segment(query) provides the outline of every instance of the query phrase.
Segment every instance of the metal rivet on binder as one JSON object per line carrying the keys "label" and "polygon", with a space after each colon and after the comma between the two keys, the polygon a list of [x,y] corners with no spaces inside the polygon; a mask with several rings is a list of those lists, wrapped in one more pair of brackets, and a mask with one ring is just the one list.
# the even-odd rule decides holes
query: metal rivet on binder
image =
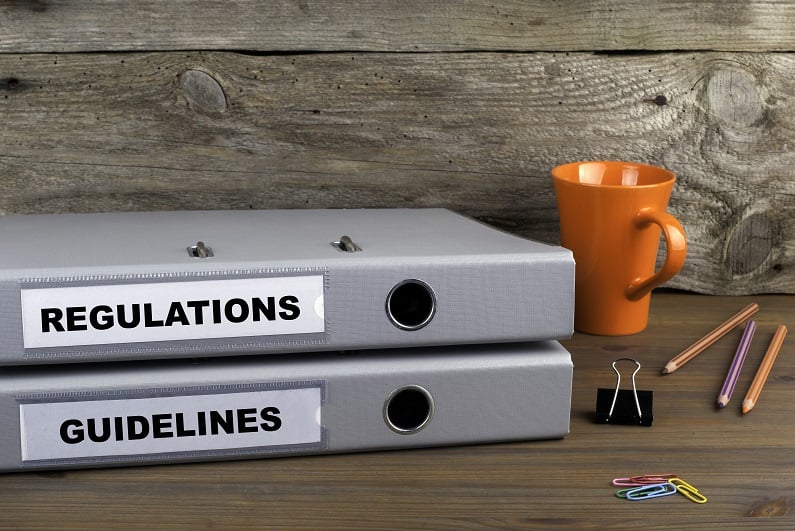
{"label": "metal rivet on binder", "polygon": [[[601,423],[638,425],[651,426],[653,419],[653,391],[636,390],[635,376],[641,367],[640,363],[632,358],[619,358],[612,363],[612,367],[617,376],[617,380],[615,390],[599,388],[597,393],[596,420]],[[620,389],[621,375],[615,364],[621,361],[631,361],[637,366],[632,374],[632,390]]]}
{"label": "metal rivet on binder", "polygon": [[434,401],[429,391],[418,385],[409,385],[393,390],[385,401],[383,408],[383,415],[387,426],[395,432],[401,434],[412,434],[421,430],[430,422],[434,412]]}
{"label": "metal rivet on binder", "polygon": [[186,248],[190,257],[201,258],[213,257],[214,255],[212,248],[206,246],[204,242],[199,241],[195,244]]}
{"label": "metal rivet on binder", "polygon": [[348,235],[342,235],[339,240],[331,242],[331,245],[341,251],[346,252],[355,252],[362,251],[362,248],[355,243]]}

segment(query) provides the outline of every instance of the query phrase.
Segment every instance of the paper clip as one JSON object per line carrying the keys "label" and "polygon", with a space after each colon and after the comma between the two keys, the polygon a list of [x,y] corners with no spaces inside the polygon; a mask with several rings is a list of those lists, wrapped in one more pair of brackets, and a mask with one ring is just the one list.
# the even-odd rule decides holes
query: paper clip
{"label": "paper clip", "polygon": [[649,474],[647,475],[640,475],[622,478],[616,478],[612,480],[611,485],[618,487],[634,487],[646,485],[663,483],[673,478],[677,478],[677,474]]}
{"label": "paper clip", "polygon": [[674,486],[678,492],[690,500],[696,503],[702,504],[707,502],[707,498],[697,489],[685,481],[679,478],[672,478],[667,481]]}
{"label": "paper clip", "polygon": [[615,492],[616,497],[623,499],[627,499],[627,493],[639,487],[635,486],[632,487],[621,489]]}
{"label": "paper clip", "polygon": [[[610,398],[611,390],[599,388],[597,394],[596,421],[603,423],[640,425],[651,426],[653,419],[652,411],[653,401],[653,395],[651,391],[638,391],[636,387],[635,376],[641,367],[640,363],[632,358],[619,358],[612,363],[612,367],[617,376],[616,386]],[[637,366],[632,374],[632,390],[620,390],[621,376],[615,365],[620,361],[631,361]]]}
{"label": "paper clip", "polygon": [[668,481],[663,483],[651,484],[633,488],[623,489],[616,492],[616,496],[620,498],[632,501],[638,501],[671,495],[677,493],[677,487]]}

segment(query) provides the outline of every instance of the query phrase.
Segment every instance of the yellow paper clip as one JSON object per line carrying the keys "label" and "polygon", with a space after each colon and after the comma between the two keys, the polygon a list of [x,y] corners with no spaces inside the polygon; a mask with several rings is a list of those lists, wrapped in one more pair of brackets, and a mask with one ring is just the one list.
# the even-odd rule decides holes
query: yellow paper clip
{"label": "yellow paper clip", "polygon": [[667,481],[675,486],[676,490],[690,500],[696,503],[702,504],[707,502],[707,498],[697,489],[685,481],[679,478],[672,478]]}

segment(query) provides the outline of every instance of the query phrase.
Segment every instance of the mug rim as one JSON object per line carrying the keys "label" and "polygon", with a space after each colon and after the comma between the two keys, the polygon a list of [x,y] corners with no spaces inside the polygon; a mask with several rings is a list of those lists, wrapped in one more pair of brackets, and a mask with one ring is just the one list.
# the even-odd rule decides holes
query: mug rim
{"label": "mug rim", "polygon": [[[676,180],[676,176],[672,171],[662,167],[644,163],[638,162],[619,160],[582,160],[561,164],[552,168],[551,173],[553,177],[556,181],[568,183],[581,186],[597,188],[624,189],[651,188],[673,184]],[[652,170],[665,176],[659,180],[652,183],[631,185],[591,183],[573,179],[559,173],[563,170],[584,165],[585,164],[605,164],[627,166],[633,166]]]}

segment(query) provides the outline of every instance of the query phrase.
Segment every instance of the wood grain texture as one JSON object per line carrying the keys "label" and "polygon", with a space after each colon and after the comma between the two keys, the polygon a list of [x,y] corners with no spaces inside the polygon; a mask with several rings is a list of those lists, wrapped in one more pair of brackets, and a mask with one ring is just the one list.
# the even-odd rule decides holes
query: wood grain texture
{"label": "wood grain texture", "polygon": [[588,159],[623,159],[663,165],[679,175],[669,210],[682,221],[689,239],[688,259],[682,272],[667,285],[707,293],[795,292],[795,54],[702,53],[640,54],[541,53],[395,54],[326,54],[259,56],[219,52],[176,52],[172,53],[0,55],[0,211],[19,213],[192,209],[384,207],[448,207],[527,237],[555,243],[558,239],[557,213],[548,170],[560,163]]}
{"label": "wood grain texture", "polygon": [[181,50],[322,51],[438,51],[509,50],[517,51],[666,50],[795,51],[795,4],[785,0],[679,1],[650,4],[633,0],[581,0],[562,2],[508,0],[447,2],[354,0],[342,2],[320,2],[304,0],[269,2],[244,1],[216,2],[204,0],[144,1],[0,0],[0,15],[3,37],[0,41],[0,52],[55,52]]}
{"label": "wood grain texture", "polygon": [[[650,323],[647,331],[627,337],[600,337],[577,334],[566,343],[575,364],[570,435],[560,440],[372,453],[133,468],[4,475],[0,480],[0,529],[164,529],[261,528],[288,529],[638,529],[791,529],[795,524],[795,458],[793,453],[795,404],[795,341],[788,337],[755,410],[743,417],[737,397],[722,411],[714,405],[743,327],[738,327],[676,373],[662,377],[659,370],[674,355],[751,301],[762,307],[754,318],[760,323],[735,393],[744,394],[778,323],[793,327],[793,296],[717,297],[658,292],[653,295]],[[637,388],[654,391],[654,424],[650,427],[614,426],[593,423],[597,388],[616,385],[610,362],[627,355],[641,362]],[[629,502],[615,498],[611,478],[647,473],[676,473],[700,489],[710,501],[698,506],[678,496],[644,502]]]}

